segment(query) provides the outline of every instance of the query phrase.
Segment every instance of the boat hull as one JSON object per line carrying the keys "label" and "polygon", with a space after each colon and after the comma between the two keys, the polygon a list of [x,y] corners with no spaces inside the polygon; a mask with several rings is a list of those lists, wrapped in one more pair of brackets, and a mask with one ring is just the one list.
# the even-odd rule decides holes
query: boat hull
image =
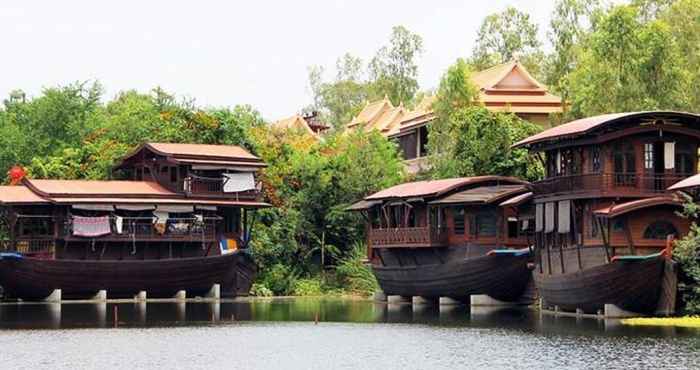
{"label": "boat hull", "polygon": [[384,294],[391,295],[433,297],[452,297],[459,298],[474,295],[485,294],[502,301],[519,301],[526,289],[532,275],[528,267],[529,254],[517,256],[511,255],[485,255],[448,261],[441,264],[436,264],[413,266],[373,266],[373,271]]}
{"label": "boat hull", "polygon": [[153,260],[104,261],[59,259],[55,260],[39,259],[29,257],[0,260],[0,285],[4,288],[6,297],[19,298],[29,300],[43,299],[55,289],[61,289],[63,297],[72,299],[89,298],[93,296],[100,290],[106,290],[109,298],[125,298],[132,297],[140,291],[146,291],[149,298],[169,298],[181,290],[185,290],[189,296],[203,295],[210,290],[213,284],[221,284],[221,295],[225,297],[247,295],[255,274],[255,266],[251,258],[245,253],[240,251],[224,255],[189,258]]}
{"label": "boat hull", "polygon": [[614,304],[623,309],[634,312],[643,313],[652,313],[656,308],[660,295],[664,261],[663,257],[640,261],[617,261],[571,273],[550,275],[540,273],[536,269],[533,273],[535,284],[542,298],[547,306],[557,306],[561,309],[571,311],[578,309],[593,313],[604,308],[604,304]]}

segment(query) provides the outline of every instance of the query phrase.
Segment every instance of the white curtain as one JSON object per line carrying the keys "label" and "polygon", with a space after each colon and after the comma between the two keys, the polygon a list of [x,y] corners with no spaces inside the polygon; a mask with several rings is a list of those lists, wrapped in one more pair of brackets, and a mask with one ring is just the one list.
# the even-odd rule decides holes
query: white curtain
{"label": "white curtain", "polygon": [[564,234],[570,232],[570,219],[571,213],[570,215],[571,200],[558,201],[558,232]]}
{"label": "white curtain", "polygon": [[664,144],[664,168],[667,169],[674,169],[675,167],[675,142],[667,142],[665,143]]}
{"label": "white curtain", "polygon": [[553,202],[549,202],[545,204],[545,228],[544,232],[546,233],[550,233],[554,231],[555,227],[554,221],[555,207],[555,203]]}
{"label": "white curtain", "polygon": [[541,204],[536,204],[536,214],[535,227],[536,227],[535,231],[538,232],[542,232],[544,228],[544,211],[543,209],[544,205],[540,203]]}
{"label": "white curtain", "polygon": [[252,172],[241,172],[239,173],[224,173],[223,175],[225,180],[223,190],[225,193],[240,192],[255,189],[255,183],[254,176]]}

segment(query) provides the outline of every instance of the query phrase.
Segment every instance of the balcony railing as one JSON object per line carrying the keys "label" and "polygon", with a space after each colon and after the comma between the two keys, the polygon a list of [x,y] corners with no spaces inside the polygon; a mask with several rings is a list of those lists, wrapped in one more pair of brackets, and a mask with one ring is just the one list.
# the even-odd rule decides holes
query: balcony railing
{"label": "balcony railing", "polygon": [[16,240],[0,240],[0,249],[4,252],[16,252],[21,254],[38,258],[52,259],[55,255],[55,241],[52,236],[41,236],[43,237],[23,238],[19,238]]}
{"label": "balcony railing", "polygon": [[377,229],[371,229],[369,233],[370,244],[374,247],[438,247],[447,245],[447,228],[425,227],[413,227],[411,228],[399,228]]}
{"label": "balcony railing", "polygon": [[[205,240],[209,241],[217,238],[216,230],[217,226],[221,219],[217,217],[209,217],[200,219],[196,218],[169,218],[165,223],[160,226],[156,224],[154,217],[125,217],[121,218],[121,231],[117,226],[117,217],[110,217],[110,227],[111,233],[87,239],[132,240],[138,241],[151,240],[196,241]],[[73,221],[68,219],[64,225],[61,237],[71,238],[72,237],[86,239],[85,237],[78,236],[74,236]]]}
{"label": "balcony railing", "polygon": [[225,191],[224,187],[226,179],[222,177],[215,177],[213,178],[209,177],[191,176],[184,179],[182,186],[186,194],[191,195],[214,196],[223,196],[238,199],[255,199],[257,195],[257,190],[252,190],[230,193]]}
{"label": "balcony railing", "polygon": [[634,173],[591,173],[587,174],[570,175],[553,177],[534,183],[537,194],[571,194],[589,192],[595,192],[603,195],[612,193],[617,194],[627,193],[637,195],[661,193],[665,192],[668,187],[681,180],[692,175],[690,174],[670,174],[650,175]]}

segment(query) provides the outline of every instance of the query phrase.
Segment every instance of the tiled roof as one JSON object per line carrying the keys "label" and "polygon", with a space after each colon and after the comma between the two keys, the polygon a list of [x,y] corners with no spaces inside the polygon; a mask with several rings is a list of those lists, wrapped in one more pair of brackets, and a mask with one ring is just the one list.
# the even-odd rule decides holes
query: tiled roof
{"label": "tiled roof", "polygon": [[169,143],[148,143],[145,145],[155,151],[166,155],[170,155],[176,157],[188,157],[192,156],[199,157],[210,157],[238,159],[252,159],[256,160],[259,159],[240,146],[228,145],[193,144]]}
{"label": "tiled roof", "polygon": [[347,126],[350,127],[362,124],[370,125],[386,110],[394,108],[390,101],[386,97],[383,99],[375,102],[369,103],[359,112]]}
{"label": "tiled roof", "polygon": [[49,201],[39,196],[33,192],[25,186],[18,185],[16,186],[0,186],[0,204],[5,204],[9,205],[16,204],[28,204],[45,203],[49,203]]}
{"label": "tiled roof", "polygon": [[54,197],[107,196],[153,196],[158,197],[177,196],[177,194],[166,189],[155,182],[141,181],[106,181],[84,180],[55,180],[33,179],[25,179],[24,182],[27,187],[41,196],[53,198]]}
{"label": "tiled roof", "polygon": [[507,184],[527,184],[527,182],[517,179],[509,177],[495,176],[478,176],[476,177],[469,177],[422,181],[406,183],[400,184],[378,192],[366,197],[365,200],[373,200],[393,198],[400,198],[434,196],[465,186],[492,181],[498,181]]}
{"label": "tiled roof", "polygon": [[308,123],[302,116],[298,115],[294,115],[294,116],[279,120],[271,124],[271,128],[286,130],[292,129],[301,130],[306,132],[315,137],[317,137],[316,133],[310,128]]}
{"label": "tiled roof", "polygon": [[102,197],[94,198],[50,198],[51,201],[57,204],[161,204],[166,205],[170,204],[195,205],[209,205],[232,206],[236,206],[256,208],[272,207],[269,203],[250,201],[242,201],[223,199],[213,199],[169,198],[130,198],[108,197]]}
{"label": "tiled roof", "polygon": [[571,138],[585,134],[604,125],[610,125],[620,122],[624,119],[637,118],[641,119],[646,118],[652,119],[652,118],[673,116],[678,117],[687,117],[696,120],[700,120],[700,115],[688,113],[678,112],[659,111],[657,112],[632,112],[605,114],[589,117],[573,121],[554,127],[529,137],[514,144],[513,147],[521,147],[545,141],[564,138]]}
{"label": "tiled roof", "polygon": [[488,204],[526,192],[527,188],[525,185],[498,185],[494,186],[482,186],[460,191],[434,201],[429,202],[429,204]]}

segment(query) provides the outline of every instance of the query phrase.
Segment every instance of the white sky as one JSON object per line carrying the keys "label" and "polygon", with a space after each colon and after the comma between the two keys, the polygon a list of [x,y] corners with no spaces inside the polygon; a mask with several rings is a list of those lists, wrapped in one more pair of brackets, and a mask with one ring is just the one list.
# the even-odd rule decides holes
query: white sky
{"label": "white sky", "polygon": [[313,1],[148,1],[51,1],[19,0],[0,2],[0,98],[6,97],[11,90],[20,88],[32,96],[38,95],[43,87],[62,85],[78,80],[99,79],[105,87],[108,99],[125,88],[146,91],[159,85],[168,91],[194,98],[200,106],[232,106],[236,104],[251,104],[270,120],[286,117],[297,112],[311,101],[307,78],[307,66],[321,64],[331,73],[337,58],[347,51],[368,61],[378,48],[387,43],[393,26],[402,25],[423,37],[425,52],[419,60],[419,82],[422,89],[434,88],[443,70],[458,57],[467,56],[472,49],[478,28],[485,16],[511,5],[529,13],[539,27],[543,43],[554,0],[496,0],[484,1],[414,0],[392,1],[339,0]]}

